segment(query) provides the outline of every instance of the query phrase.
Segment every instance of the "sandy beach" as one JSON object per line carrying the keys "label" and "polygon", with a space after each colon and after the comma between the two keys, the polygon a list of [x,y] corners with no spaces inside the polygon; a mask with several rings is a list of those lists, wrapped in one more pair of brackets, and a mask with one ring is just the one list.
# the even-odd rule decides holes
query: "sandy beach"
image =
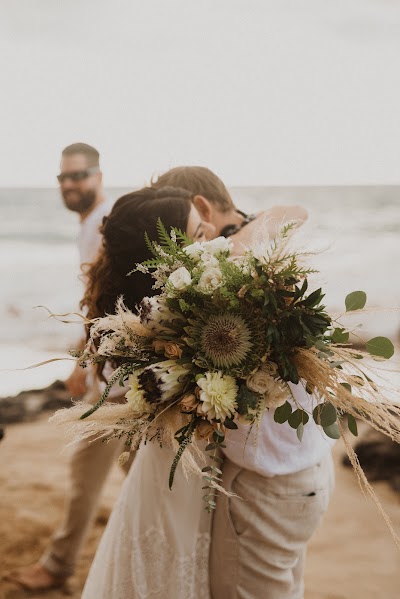
{"label": "sandy beach", "polygon": [[[56,189],[43,190],[3,190],[2,199],[7,212],[0,241],[3,255],[8,257],[1,266],[0,314],[2,320],[0,396],[14,395],[20,391],[48,385],[55,379],[64,380],[74,365],[69,361],[57,361],[35,369],[15,371],[52,358],[68,356],[66,349],[76,346],[81,324],[68,325],[49,318],[46,310],[33,307],[43,305],[58,315],[75,309],[82,293],[77,276],[76,216],[65,212]],[[235,189],[235,201],[246,211],[257,211],[268,203],[304,203],[317,227],[312,236],[324,247],[335,241],[335,248],[316,256],[316,265],[324,276],[314,283],[323,286],[329,311],[342,311],[345,294],[358,288],[367,291],[369,307],[379,306],[363,324],[362,335],[367,339],[375,335],[389,335],[395,342],[399,334],[399,280],[392,274],[392,265],[398,262],[398,188],[382,187],[281,188],[251,187]],[[306,575],[306,599],[398,599],[400,554],[382,518],[371,500],[364,498],[352,470],[340,466],[344,450],[339,442],[335,449],[337,487],[328,514],[310,545]],[[43,414],[38,420],[7,426],[5,438],[0,442],[1,471],[0,534],[0,576],[9,570],[32,563],[39,558],[62,515],[64,492],[68,479],[68,451],[63,450],[65,442],[59,429],[47,422],[48,416]],[[66,588],[41,595],[49,599],[57,599],[66,594],[75,599],[79,597],[98,542],[124,477],[116,464],[105,489],[97,520],[84,548],[76,573]],[[394,493],[386,483],[378,483],[375,488],[396,530],[400,536],[400,495]],[[0,599],[18,599],[40,596],[25,592],[13,584],[0,579]],[[350,212],[358,218],[343,219],[343,213]],[[118,197],[122,190],[114,189],[110,195]],[[49,218],[42,219],[43,210]]]}
{"label": "sandy beach", "polygon": [[[363,497],[352,470],[340,466],[344,450],[340,441],[335,449],[337,483],[335,493],[327,515],[310,545],[306,575],[306,599],[398,599],[400,555],[381,516],[371,501]],[[0,510],[0,555],[1,573],[36,560],[46,546],[46,541],[61,517],[64,491],[68,470],[68,450],[63,449],[65,441],[56,427],[48,422],[47,415],[34,422],[7,426],[6,437],[0,443],[2,468],[0,476],[2,499]],[[49,599],[58,599],[63,596],[78,599],[98,542],[123,479],[122,471],[115,465],[103,495],[96,523],[85,545],[76,574],[65,589],[51,591],[41,595]],[[400,534],[400,498],[384,483],[378,483],[375,488],[396,530]],[[0,599],[22,599],[40,595],[25,592],[12,583],[1,580]]]}

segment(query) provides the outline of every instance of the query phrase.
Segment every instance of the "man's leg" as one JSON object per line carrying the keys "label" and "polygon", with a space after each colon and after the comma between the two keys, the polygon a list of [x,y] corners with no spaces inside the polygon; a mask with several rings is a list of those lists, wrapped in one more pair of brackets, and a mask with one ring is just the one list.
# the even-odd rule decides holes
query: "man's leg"
{"label": "man's leg", "polygon": [[224,488],[238,495],[241,499],[219,495],[213,523],[210,564],[211,592],[214,599],[304,599],[303,571],[306,546],[326,510],[333,487],[333,463],[330,455],[315,467],[294,474],[267,478],[247,470],[242,469],[226,459],[223,468]]}
{"label": "man's leg", "polygon": [[73,573],[77,556],[95,515],[103,485],[112,466],[124,449],[123,440],[113,440],[108,443],[100,440],[90,442],[82,441],[77,445],[72,456],[70,466],[70,488],[67,494],[63,521],[61,525],[56,531],[47,550],[40,561],[47,571],[57,577],[68,577]]}
{"label": "man's leg", "polygon": [[[125,448],[122,440],[113,440],[108,443],[98,440],[91,443],[83,441],[76,446],[71,457],[70,467],[71,475],[69,480],[70,486],[67,493],[63,522],[54,535],[47,550],[38,563],[9,573],[7,577],[30,590],[43,590],[63,585],[65,581],[73,572],[78,553],[84,541],[89,527],[95,515],[98,502],[102,488],[110,469]],[[129,461],[129,466],[136,452],[131,452],[132,456]],[[127,471],[128,462],[123,469]]]}

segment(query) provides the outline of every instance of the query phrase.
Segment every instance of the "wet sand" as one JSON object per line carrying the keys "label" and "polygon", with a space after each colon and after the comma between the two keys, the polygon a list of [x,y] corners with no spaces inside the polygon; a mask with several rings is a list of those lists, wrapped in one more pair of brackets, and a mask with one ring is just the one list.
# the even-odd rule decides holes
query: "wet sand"
{"label": "wet sand", "polygon": [[[329,511],[310,545],[306,573],[306,599],[398,599],[400,595],[400,551],[396,547],[384,522],[373,503],[362,495],[352,470],[343,468],[340,463],[344,450],[339,442],[335,450],[337,485]],[[0,474],[1,497],[0,514],[0,573],[33,562],[40,557],[48,539],[61,517],[67,475],[68,451],[63,450],[64,441],[56,427],[48,423],[45,416],[36,422],[8,426],[5,437],[0,444],[1,469]],[[86,575],[113,503],[119,491],[124,476],[116,464],[111,474],[105,489],[96,523],[85,545],[76,573],[64,590],[54,590],[42,594],[25,592],[12,583],[0,580],[0,599],[20,599],[41,597],[56,599],[66,596],[76,599],[80,597]],[[400,536],[400,498],[383,482],[374,486],[396,530]]]}

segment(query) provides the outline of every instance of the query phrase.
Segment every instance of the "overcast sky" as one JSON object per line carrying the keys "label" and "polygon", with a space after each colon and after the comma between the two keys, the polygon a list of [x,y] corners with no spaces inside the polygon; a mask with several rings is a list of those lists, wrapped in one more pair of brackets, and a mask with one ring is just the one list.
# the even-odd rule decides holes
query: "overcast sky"
{"label": "overcast sky", "polygon": [[214,170],[230,185],[353,184],[400,184],[400,0],[152,0],[0,0],[0,75],[1,79],[0,186],[27,186],[54,185],[62,147],[79,140],[94,144],[101,151],[106,185],[139,185],[156,173],[178,164],[205,164]]}

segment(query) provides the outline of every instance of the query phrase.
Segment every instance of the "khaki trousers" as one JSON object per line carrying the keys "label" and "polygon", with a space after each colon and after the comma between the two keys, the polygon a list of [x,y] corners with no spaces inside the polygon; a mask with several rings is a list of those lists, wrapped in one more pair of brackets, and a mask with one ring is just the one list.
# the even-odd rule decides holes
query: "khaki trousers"
{"label": "khaki trousers", "polygon": [[[71,457],[69,487],[66,498],[66,504],[64,510],[64,517],[62,523],[53,536],[49,546],[40,561],[48,571],[56,576],[63,577],[69,576],[73,573],[78,554],[86,537],[88,530],[94,519],[102,489],[110,469],[124,450],[124,439],[107,442],[97,440],[92,442],[84,441],[77,444]],[[123,466],[129,466],[134,456],[132,451],[130,463]]]}
{"label": "khaki trousers", "polygon": [[331,453],[314,467],[292,474],[268,478],[241,468],[225,458],[223,469],[224,487],[241,498],[219,495],[213,523],[210,563],[210,578],[212,599],[304,599],[303,575],[306,546],[327,508],[334,484],[334,475],[332,458]]}

